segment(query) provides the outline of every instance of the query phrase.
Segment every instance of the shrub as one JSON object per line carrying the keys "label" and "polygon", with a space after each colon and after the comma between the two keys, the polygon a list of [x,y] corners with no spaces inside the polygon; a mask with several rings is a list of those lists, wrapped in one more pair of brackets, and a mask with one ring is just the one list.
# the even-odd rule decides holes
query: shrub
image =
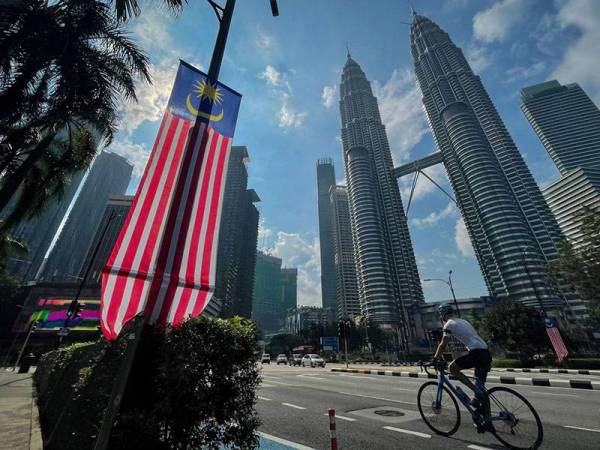
{"label": "shrub", "polygon": [[[117,420],[111,436],[110,448],[119,449],[141,448],[162,449],[220,449],[223,445],[243,449],[255,448],[258,442],[254,433],[260,422],[254,408],[256,389],[260,381],[255,351],[257,346],[256,331],[252,323],[236,318],[226,320],[202,318],[187,321],[165,333],[150,327],[146,327],[131,371]],[[34,379],[39,393],[38,403],[43,436],[47,448],[74,449],[81,450],[93,448],[123,354],[124,341],[117,341],[110,346],[103,343],[78,344],[45,354],[41,359]]]}

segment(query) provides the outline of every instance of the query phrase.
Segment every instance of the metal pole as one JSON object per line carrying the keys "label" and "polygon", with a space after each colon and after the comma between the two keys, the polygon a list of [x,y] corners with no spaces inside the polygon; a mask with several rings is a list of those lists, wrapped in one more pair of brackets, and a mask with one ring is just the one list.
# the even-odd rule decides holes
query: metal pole
{"label": "metal pole", "polygon": [[347,336],[346,327],[347,329],[347,324],[348,323],[344,322],[343,332],[344,336],[345,358],[346,366],[347,369],[349,367],[348,358]]}
{"label": "metal pole", "polygon": [[545,317],[546,313],[544,308],[543,303],[538,294],[536,286],[531,277],[531,275],[526,262],[526,250],[523,250],[522,255],[523,262],[525,271],[526,271],[527,276],[533,288],[535,297],[538,301],[540,308],[542,316]]}
{"label": "metal pole", "polygon": [[15,363],[15,365],[13,371],[14,372],[16,371],[18,367],[23,354],[25,350],[29,340],[32,333],[35,329],[36,327],[37,321],[32,321],[29,328],[26,338]]}
{"label": "metal pole", "polygon": [[448,284],[450,288],[453,298],[456,311],[459,318],[461,317],[459,308],[455,294],[453,287],[451,278],[452,272],[450,269],[448,279]]}
{"label": "metal pole", "polygon": [[217,81],[218,78],[227,40],[229,30],[235,5],[235,0],[227,0],[226,4],[221,16],[219,29],[212,56],[209,69],[208,76],[212,81]]}
{"label": "metal pole", "polygon": [[[117,217],[114,210],[111,210],[111,212],[93,251],[83,277],[76,293],[69,307],[64,324],[64,328],[67,328],[71,317],[69,311],[74,314],[78,305],[78,300],[88,277],[106,233],[110,224],[115,217]],[[58,348],[62,343],[64,336],[60,336],[58,343]]]}

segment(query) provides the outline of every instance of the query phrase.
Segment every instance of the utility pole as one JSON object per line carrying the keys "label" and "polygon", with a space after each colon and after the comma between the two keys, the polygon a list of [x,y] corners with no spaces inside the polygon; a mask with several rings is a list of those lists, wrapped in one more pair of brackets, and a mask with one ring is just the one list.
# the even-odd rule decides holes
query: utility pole
{"label": "utility pole", "polygon": [[29,329],[26,338],[20,351],[14,367],[13,371],[16,372],[28,343],[31,335],[35,330],[38,322],[34,320],[30,323]]}

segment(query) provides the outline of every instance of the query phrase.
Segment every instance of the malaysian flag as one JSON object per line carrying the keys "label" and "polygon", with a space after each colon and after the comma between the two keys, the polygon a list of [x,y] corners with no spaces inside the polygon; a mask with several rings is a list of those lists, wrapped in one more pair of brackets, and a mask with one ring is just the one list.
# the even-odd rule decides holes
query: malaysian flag
{"label": "malaysian flag", "polygon": [[125,222],[105,267],[102,278],[101,323],[104,336],[108,339],[115,339],[126,322],[143,311],[147,321],[163,326],[180,323],[189,316],[199,316],[210,300],[214,290],[217,246],[224,187],[229,157],[241,96],[220,83],[209,80],[205,74],[182,61],[179,67],[167,109],[162,120],[149,160]]}
{"label": "malaysian flag", "polygon": [[568,351],[563,341],[558,328],[557,327],[557,323],[555,318],[548,317],[544,319],[546,330],[555,352],[557,356],[558,361],[560,362],[568,356]]}

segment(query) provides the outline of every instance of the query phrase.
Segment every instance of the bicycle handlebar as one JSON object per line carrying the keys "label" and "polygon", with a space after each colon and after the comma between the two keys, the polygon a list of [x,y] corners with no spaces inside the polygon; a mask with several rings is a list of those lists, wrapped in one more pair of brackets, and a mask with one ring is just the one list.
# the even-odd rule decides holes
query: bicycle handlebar
{"label": "bicycle handlebar", "polygon": [[435,375],[431,373],[430,373],[428,369],[428,368],[433,367],[436,371],[445,370],[447,366],[447,364],[445,360],[439,360],[437,361],[432,361],[426,364],[423,364],[422,366],[427,374],[430,375]]}

